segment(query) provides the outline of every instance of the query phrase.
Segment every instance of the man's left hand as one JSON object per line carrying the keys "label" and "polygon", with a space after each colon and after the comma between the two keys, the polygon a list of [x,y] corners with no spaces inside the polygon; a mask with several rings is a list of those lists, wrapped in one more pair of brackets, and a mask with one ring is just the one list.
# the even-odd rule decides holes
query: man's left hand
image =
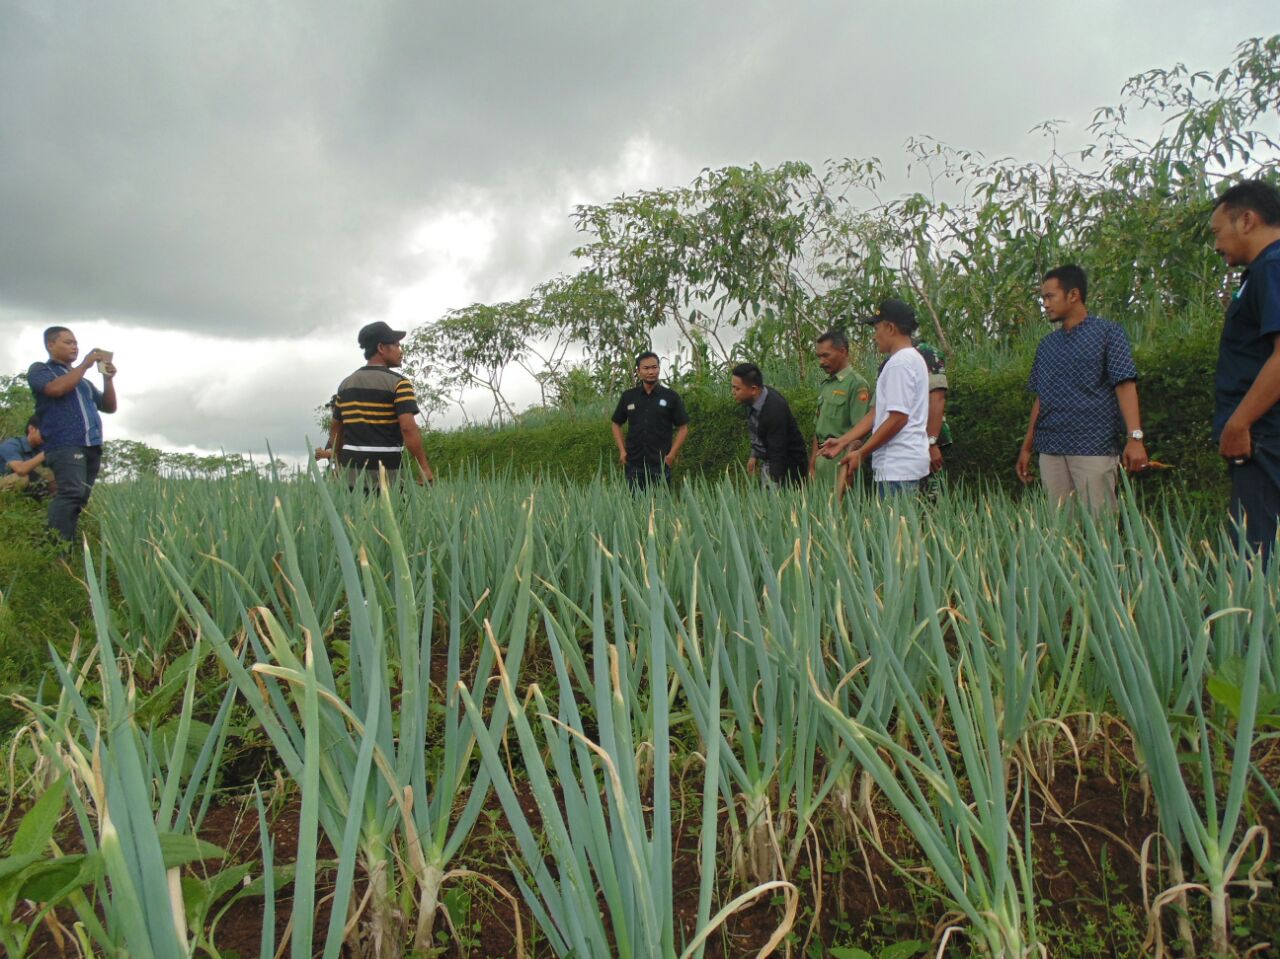
{"label": "man's left hand", "polygon": [[1252,456],[1252,448],[1251,433],[1249,428],[1240,426],[1229,419],[1223,429],[1219,445],[1219,452],[1227,460],[1238,465]]}
{"label": "man's left hand", "polygon": [[863,456],[861,449],[855,449],[844,456],[840,463],[845,467],[849,474],[856,472],[862,464]]}
{"label": "man's left hand", "polygon": [[668,453],[664,458],[664,462],[667,467],[673,467],[677,457],[676,453],[674,451]]}
{"label": "man's left hand", "polygon": [[1127,472],[1134,473],[1140,472],[1148,468],[1149,458],[1144,445],[1140,440],[1130,439],[1126,444],[1122,456],[1122,463]]}
{"label": "man's left hand", "polygon": [[930,471],[931,473],[940,471],[943,467],[943,457],[940,448],[936,445],[930,445],[929,449],[930,463]]}
{"label": "man's left hand", "polygon": [[117,372],[116,366],[110,362],[105,362],[103,366],[103,376],[108,379],[113,378]]}

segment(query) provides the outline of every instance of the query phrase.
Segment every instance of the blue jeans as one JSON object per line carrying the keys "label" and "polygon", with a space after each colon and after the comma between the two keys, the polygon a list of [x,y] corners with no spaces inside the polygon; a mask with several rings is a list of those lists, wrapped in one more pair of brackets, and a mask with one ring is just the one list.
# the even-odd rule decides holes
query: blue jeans
{"label": "blue jeans", "polygon": [[917,480],[907,481],[887,480],[883,481],[877,480],[874,484],[877,498],[884,499],[894,496],[906,494],[914,494],[919,492],[921,481]]}
{"label": "blue jeans", "polygon": [[1275,543],[1280,512],[1280,438],[1253,436],[1252,441],[1252,457],[1240,465],[1229,464],[1231,484],[1230,509],[1232,517],[1244,523],[1247,545],[1258,551],[1264,560],[1268,559]]}
{"label": "blue jeans", "polygon": [[63,541],[74,542],[79,516],[88,502],[92,488],[99,473],[101,458],[101,446],[72,446],[46,451],[45,463],[53,473],[57,490],[48,508],[47,524]]}

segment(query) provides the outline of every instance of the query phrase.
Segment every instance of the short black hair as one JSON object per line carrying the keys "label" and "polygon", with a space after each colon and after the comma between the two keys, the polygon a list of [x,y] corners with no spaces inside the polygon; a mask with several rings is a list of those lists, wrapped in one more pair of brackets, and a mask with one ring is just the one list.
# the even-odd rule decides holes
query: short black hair
{"label": "short black hair", "polygon": [[1079,292],[1081,304],[1087,302],[1087,278],[1083,269],[1077,265],[1067,264],[1051,270],[1044,274],[1042,281],[1056,280],[1065,294],[1069,293],[1073,289]]}
{"label": "short black hair", "polygon": [[660,361],[660,359],[656,353],[652,351],[645,351],[636,356],[635,363],[636,369],[647,359],[652,358]]}
{"label": "short black hair", "polygon": [[366,359],[370,359],[377,354],[381,344],[374,343],[364,348],[364,356]]}
{"label": "short black hair", "polygon": [[71,332],[66,326],[52,326],[45,329],[43,336],[43,341],[46,347],[56,338],[64,332]]}
{"label": "short black hair", "polygon": [[748,387],[764,387],[764,381],[763,374],[756,364],[745,362],[732,367],[731,375],[738,378]]}
{"label": "short black hair", "polygon": [[818,336],[815,342],[819,344],[826,342],[830,344],[837,349],[842,349],[847,351],[849,348],[849,341],[847,336],[844,331],[835,329],[830,329]]}
{"label": "short black hair", "polygon": [[1253,211],[1267,226],[1280,226],[1280,190],[1268,182],[1259,179],[1243,180],[1232,186],[1219,195],[1213,208],[1225,207],[1233,220],[1240,212],[1247,210]]}
{"label": "short black hair", "polygon": [[27,420],[24,431],[33,428],[39,429],[39,421],[37,416],[33,415]]}

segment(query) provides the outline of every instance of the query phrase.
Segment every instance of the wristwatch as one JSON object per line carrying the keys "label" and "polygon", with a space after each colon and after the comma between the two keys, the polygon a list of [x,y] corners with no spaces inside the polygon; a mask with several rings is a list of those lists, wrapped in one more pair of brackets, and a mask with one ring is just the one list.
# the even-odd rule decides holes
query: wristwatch
{"label": "wristwatch", "polygon": [[936,446],[938,443],[938,436],[928,436],[928,446]]}
{"label": "wristwatch", "polygon": [[1140,429],[1136,429],[1128,433],[1128,438],[1132,440],[1141,441],[1144,439],[1144,432]]}

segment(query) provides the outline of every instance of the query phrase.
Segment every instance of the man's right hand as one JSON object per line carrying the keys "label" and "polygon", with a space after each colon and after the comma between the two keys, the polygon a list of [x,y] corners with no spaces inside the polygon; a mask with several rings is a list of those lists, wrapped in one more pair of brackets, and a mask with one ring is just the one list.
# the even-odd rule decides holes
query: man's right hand
{"label": "man's right hand", "polygon": [[100,349],[95,348],[90,350],[80,364],[80,369],[87,369],[100,360],[105,360],[107,356],[106,352]]}
{"label": "man's right hand", "polygon": [[619,464],[625,467],[627,463],[627,453],[625,449],[619,449]]}
{"label": "man's right hand", "polygon": [[754,457],[750,457],[747,462],[746,469],[749,476],[754,476],[757,466],[757,459]]}
{"label": "man's right hand", "polygon": [[1034,478],[1030,468],[1032,451],[1024,448],[1020,450],[1015,466],[1015,472],[1020,481],[1025,485],[1030,484]]}

